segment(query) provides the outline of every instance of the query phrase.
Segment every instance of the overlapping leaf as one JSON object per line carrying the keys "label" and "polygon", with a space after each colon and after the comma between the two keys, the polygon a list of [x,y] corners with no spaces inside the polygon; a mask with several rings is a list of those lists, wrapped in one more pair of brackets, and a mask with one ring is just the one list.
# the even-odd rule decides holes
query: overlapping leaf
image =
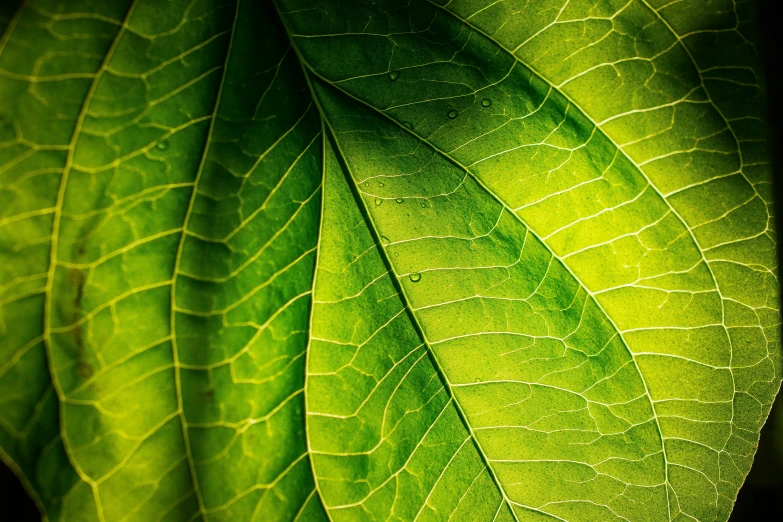
{"label": "overlapping leaf", "polygon": [[780,382],[779,310],[772,209],[751,5],[740,2],[565,1],[337,2],[327,0],[112,2],[29,0],[7,16],[0,42],[2,287],[0,380],[3,456],[22,476],[50,520],[358,521],[371,520],[725,520],[752,460],[760,430]]}

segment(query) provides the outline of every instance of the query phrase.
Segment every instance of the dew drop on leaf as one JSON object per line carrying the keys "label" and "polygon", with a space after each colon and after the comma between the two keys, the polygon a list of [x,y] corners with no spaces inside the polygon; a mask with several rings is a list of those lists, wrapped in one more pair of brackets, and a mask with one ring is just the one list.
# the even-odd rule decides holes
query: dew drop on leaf
{"label": "dew drop on leaf", "polygon": [[391,241],[390,240],[388,237],[381,235],[380,238],[382,243],[387,244]]}
{"label": "dew drop on leaf", "polygon": [[402,198],[398,198],[397,197],[396,201],[399,205],[400,204],[404,202],[404,199]]}
{"label": "dew drop on leaf", "polygon": [[167,150],[169,146],[168,141],[164,140],[160,142],[156,145],[156,147],[157,149],[162,151]]}
{"label": "dew drop on leaf", "polygon": [[448,118],[451,119],[456,119],[459,114],[459,112],[455,109],[451,109],[447,114]]}
{"label": "dew drop on leaf", "polygon": [[380,187],[384,187],[384,183],[380,182],[379,182],[378,186]]}
{"label": "dew drop on leaf", "polygon": [[387,74],[387,76],[390,81],[395,81],[399,78],[400,74],[400,72],[398,71],[392,71]]}
{"label": "dew drop on leaf", "polygon": [[412,282],[419,282],[421,279],[421,274],[419,273],[413,273],[415,274],[410,274],[410,276],[409,277]]}
{"label": "dew drop on leaf", "polygon": [[488,107],[491,106],[492,102],[490,99],[486,98],[481,101],[481,105],[484,107]]}
{"label": "dew drop on leaf", "polygon": [[375,204],[376,206],[380,206],[382,204],[383,200],[380,198],[376,198],[375,200]]}
{"label": "dew drop on leaf", "polygon": [[411,130],[413,129],[413,124],[410,122],[405,121],[407,122],[402,122],[402,124],[406,129]]}
{"label": "dew drop on leaf", "polygon": [[482,382],[482,379],[477,377],[476,379],[475,377],[475,382],[480,383],[478,382]]}
{"label": "dew drop on leaf", "polygon": [[422,208],[426,208],[427,206],[425,202],[422,202],[421,205]]}

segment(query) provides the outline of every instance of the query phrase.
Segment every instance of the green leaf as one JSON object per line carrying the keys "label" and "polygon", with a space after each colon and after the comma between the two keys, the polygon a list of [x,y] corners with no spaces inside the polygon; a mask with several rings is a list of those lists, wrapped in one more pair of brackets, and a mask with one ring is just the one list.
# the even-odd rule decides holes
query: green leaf
{"label": "green leaf", "polygon": [[780,315],[771,188],[752,3],[725,1],[486,1],[172,0],[164,5],[150,0],[34,0],[0,10],[0,429],[1,456],[20,475],[50,521],[330,521],[726,520],[751,464],[757,440],[781,381]]}

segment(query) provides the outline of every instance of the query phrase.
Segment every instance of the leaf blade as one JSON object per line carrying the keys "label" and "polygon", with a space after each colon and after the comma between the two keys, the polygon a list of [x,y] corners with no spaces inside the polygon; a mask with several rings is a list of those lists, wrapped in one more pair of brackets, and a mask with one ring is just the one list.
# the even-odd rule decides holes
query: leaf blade
{"label": "leaf blade", "polygon": [[[35,50],[52,54],[79,44],[78,29],[99,37],[120,33],[118,59],[102,53],[68,55],[48,79],[26,50],[0,66],[0,87],[18,99],[22,124],[45,144],[63,130],[71,159],[46,171],[65,178],[63,210],[37,205],[54,193],[48,185],[16,191],[14,176],[30,173],[22,150],[0,147],[0,197],[9,196],[12,212],[0,220],[16,243],[1,245],[12,282],[26,260],[15,247],[54,216],[55,242],[43,235],[30,269],[54,256],[46,334],[61,405],[48,393],[35,292],[3,309],[28,314],[4,341],[6,375],[36,380],[2,410],[2,447],[35,483],[51,519],[80,519],[449,520],[725,519],[751,461],[756,436],[780,381],[778,294],[769,178],[759,116],[758,67],[752,62],[752,17],[744,4],[715,7],[651,2],[422,2],[410,4],[279,0],[264,4],[215,0],[177,1],[164,9],[136,0],[138,11],[124,25],[94,6],[33,2],[21,12],[32,27],[73,38],[46,40]],[[97,96],[68,98],[69,89],[36,92],[48,83],[93,83]],[[83,108],[82,116],[45,112],[48,99]],[[1,45],[24,43],[14,27],[0,39]],[[59,405],[67,451],[57,440]]]}
{"label": "leaf blade", "polygon": [[[398,58],[396,62],[393,54],[389,54],[389,50],[382,41],[385,38],[393,41],[402,46],[403,44],[414,48],[422,43],[416,41],[410,34],[416,34],[416,23],[412,22],[408,23],[407,27],[413,27],[413,31],[406,32],[399,27],[406,27],[406,21],[395,21],[394,15],[389,15],[395,11],[391,8],[381,7],[384,14],[375,19],[392,20],[388,25],[395,28],[385,33],[374,29],[367,30],[367,27],[359,21],[373,8],[369,8],[364,12],[353,9],[350,16],[342,17],[347,21],[339,30],[326,29],[329,24],[333,24],[335,19],[329,19],[325,16],[321,16],[319,21],[325,29],[319,29],[319,24],[313,22],[313,18],[306,18],[312,16],[312,13],[304,14],[297,13],[292,17],[298,17],[302,20],[297,20],[294,24],[296,28],[296,32],[300,34],[297,38],[302,41],[305,57],[308,61],[315,72],[334,85],[339,86],[341,90],[346,91],[359,100],[388,114],[400,124],[410,127],[411,124],[415,133],[421,136],[425,136],[428,143],[443,144],[438,147],[442,150],[458,152],[464,156],[466,152],[460,149],[470,144],[472,140],[454,141],[452,136],[459,136],[459,132],[468,133],[467,138],[475,136],[482,137],[486,136],[475,130],[476,122],[479,118],[477,115],[478,111],[483,110],[477,108],[479,97],[471,91],[462,96],[467,99],[467,109],[460,109],[452,111],[456,115],[452,117],[450,111],[448,115],[449,119],[456,118],[462,118],[464,113],[469,120],[467,123],[460,123],[456,121],[453,123],[449,122],[442,116],[438,117],[438,114],[445,115],[448,109],[447,104],[442,100],[449,100],[448,95],[437,96],[432,94],[433,88],[429,87],[424,80],[427,78],[426,71],[422,73],[416,70],[417,67],[425,71],[429,65],[429,62],[420,65],[417,61],[420,55],[403,55],[403,58]],[[669,339],[664,340],[667,344],[672,345],[676,348],[675,353],[659,353],[659,350],[649,350],[646,345],[650,343],[649,339],[644,343],[635,343],[638,345],[642,345],[643,349],[637,349],[639,359],[644,359],[644,372],[651,376],[660,375],[661,367],[659,360],[670,360],[673,365],[680,366],[674,369],[681,372],[686,371],[692,374],[701,375],[701,386],[705,386],[709,387],[704,379],[706,379],[712,365],[716,367],[717,371],[721,372],[718,382],[712,385],[713,388],[718,395],[714,400],[721,400],[726,402],[725,393],[720,391],[722,386],[727,383],[727,380],[732,380],[735,373],[747,382],[747,378],[756,379],[756,384],[750,384],[757,389],[761,389],[765,382],[770,382],[772,386],[767,393],[764,404],[769,405],[774,393],[776,379],[775,375],[779,374],[779,370],[775,370],[776,351],[773,345],[769,347],[766,355],[762,355],[756,359],[756,375],[752,376],[753,371],[746,371],[742,368],[733,368],[731,372],[726,371],[731,364],[730,361],[724,363],[722,355],[717,362],[687,361],[688,357],[682,358],[676,351],[681,351],[684,344],[682,336],[678,333],[678,329],[694,327],[700,327],[708,332],[706,335],[696,332],[704,336],[704,342],[711,342],[706,340],[706,337],[712,337],[712,342],[717,342],[724,347],[721,350],[727,354],[731,353],[730,344],[729,330],[720,318],[724,312],[717,312],[716,306],[716,302],[720,303],[718,309],[725,307],[724,299],[716,301],[715,297],[720,296],[720,290],[717,289],[717,280],[710,265],[706,261],[703,255],[700,255],[702,249],[693,233],[688,225],[684,223],[683,218],[677,215],[680,225],[674,225],[678,228],[677,233],[670,233],[669,236],[675,238],[683,232],[692,236],[694,245],[689,248],[694,253],[690,257],[702,258],[701,264],[694,267],[699,269],[702,273],[688,274],[691,277],[686,286],[682,281],[678,285],[676,281],[670,281],[676,277],[675,273],[670,277],[662,271],[652,274],[654,282],[653,287],[647,290],[641,285],[640,291],[644,294],[645,292],[650,293],[657,292],[661,295],[672,295],[677,296],[678,287],[686,295],[690,295],[687,300],[697,300],[698,305],[693,308],[711,312],[700,317],[698,314],[691,319],[682,322],[678,322],[673,314],[677,313],[681,313],[687,309],[689,302],[683,302],[681,298],[679,303],[675,301],[663,315],[659,314],[655,317],[655,308],[650,306],[640,315],[649,314],[653,316],[651,325],[650,321],[645,322],[642,318],[624,313],[622,309],[623,303],[627,302],[629,297],[637,295],[637,303],[640,296],[637,294],[632,294],[637,290],[618,289],[617,293],[621,292],[625,292],[627,296],[614,299],[610,299],[606,296],[602,296],[604,305],[611,308],[611,313],[615,314],[621,322],[621,328],[625,330],[634,330],[630,335],[634,337],[641,337],[644,330],[656,325],[655,323],[669,324],[672,334]],[[659,378],[656,383],[653,390],[656,401],[660,403],[660,407],[664,412],[666,419],[666,424],[665,429],[667,437],[672,439],[672,442],[666,444],[673,446],[672,451],[677,454],[678,465],[676,473],[678,475],[677,480],[679,484],[678,488],[682,488],[685,492],[683,497],[692,497],[687,492],[688,487],[686,483],[698,480],[709,489],[711,480],[702,470],[695,470],[691,471],[690,466],[683,463],[689,459],[688,453],[698,453],[698,448],[691,448],[684,451],[676,445],[679,444],[680,434],[690,432],[690,437],[693,437],[693,430],[689,425],[677,427],[675,418],[685,416],[686,422],[691,422],[692,427],[694,422],[698,422],[699,416],[705,413],[698,413],[694,407],[696,403],[697,398],[694,394],[694,390],[689,385],[685,386],[678,392],[671,389],[672,385],[669,383],[664,384]],[[733,493],[731,488],[736,486],[742,479],[736,476],[746,473],[748,468],[747,464],[742,464],[740,469],[734,467],[725,459],[731,459],[730,453],[739,458],[746,451],[740,449],[736,445],[741,442],[738,438],[743,431],[750,426],[743,421],[742,425],[735,425],[733,429],[737,434],[733,435],[731,441],[726,441],[723,443],[718,439],[717,444],[718,448],[714,451],[719,454],[719,458],[725,465],[720,472],[725,474],[719,480],[716,476],[713,488],[715,492],[713,495],[713,508],[708,507],[711,502],[707,501],[701,504],[697,503],[684,507],[684,509],[703,514],[698,516],[710,516],[703,513],[709,513],[711,509],[722,512],[722,516],[727,516],[727,504],[736,492]],[[654,211],[656,205],[655,200],[663,203],[663,207],[669,207],[670,211],[674,209],[662,196],[656,187],[647,181],[643,181],[648,187],[648,193],[652,195],[652,199],[643,192],[637,190],[630,201],[631,203],[640,198],[647,197],[647,201],[642,200],[645,205],[637,206],[626,213],[625,219],[632,223],[635,216],[650,220],[639,224],[635,228],[631,228],[630,232],[638,230],[640,226],[644,229],[657,224],[659,220],[667,216],[659,210],[657,215],[653,215],[654,220],[644,215],[647,213],[643,210],[645,206]],[[367,58],[363,60],[350,60],[346,63],[334,61],[325,49],[337,48],[341,46],[348,55],[361,54],[360,47],[372,49],[378,53],[381,57],[375,61],[374,58]],[[575,239],[582,237],[591,238],[585,229],[580,229],[560,241],[554,245],[556,251],[560,251],[561,255],[567,255],[580,250],[578,249],[567,250],[569,243],[573,243]],[[439,34],[433,31],[427,32],[428,27],[426,23],[422,23],[420,19],[417,21],[423,29],[419,29],[422,33],[427,34],[427,43],[436,42],[443,44],[442,37],[440,42],[437,38],[443,34],[457,35],[462,33],[455,29],[453,30],[444,29],[442,25],[437,27]],[[479,63],[475,57],[472,62],[470,56],[469,44],[465,43],[466,39],[462,39],[462,48],[453,47],[452,56],[457,56],[459,52],[468,49],[465,53],[468,57],[460,57],[458,65],[466,63]],[[772,314],[758,323],[757,331],[772,332],[778,323]],[[673,405],[672,399],[676,399],[677,393],[684,394],[688,397],[692,404],[683,409],[678,412],[676,407],[672,407]],[[616,219],[612,220],[611,213],[603,224],[604,230],[610,231],[609,240],[617,239],[611,233],[611,227],[613,223],[622,223]],[[749,407],[748,403],[743,399],[748,395],[742,391],[734,397],[742,403],[736,407],[747,411]],[[486,152],[487,146],[493,147],[488,138],[482,145],[484,149],[477,147],[473,152],[478,154],[481,159],[481,154]],[[713,291],[699,289],[699,286],[704,286],[705,268],[708,280],[712,280]],[[367,72],[354,73],[350,72],[352,64],[360,64],[359,67],[364,67]],[[410,86],[397,87],[407,74],[411,77]],[[626,162],[625,171],[632,170],[636,167],[634,161],[628,158]],[[510,191],[506,190],[505,194],[501,190],[501,200],[506,196],[515,196],[520,191]],[[719,438],[723,436],[719,434],[724,431],[723,427],[717,422],[714,432]],[[485,73],[485,78],[492,77],[504,79],[503,72],[492,74]],[[536,222],[531,222],[535,228],[546,224],[539,215]],[[505,174],[499,166],[491,175],[498,177]],[[546,237],[549,238],[549,234],[555,234],[562,231],[557,227],[552,227]],[[431,68],[434,72],[431,73],[432,77],[438,78],[437,71],[434,66],[437,64],[437,58]],[[717,324],[722,332],[714,332],[710,330],[712,324]],[[612,288],[608,284],[603,288],[599,287],[596,291],[606,292]],[[607,208],[600,212],[596,215],[607,214],[612,211],[611,207],[605,207]],[[548,213],[548,217],[553,215],[553,208],[551,205],[548,210],[543,210],[542,213]],[[566,106],[565,113],[568,120],[568,110],[570,99],[561,104]],[[449,135],[448,131],[441,131],[448,126],[452,126],[455,130]],[[761,289],[765,287],[772,288],[763,279],[760,282]],[[728,204],[724,211],[727,216],[732,210],[731,204]],[[437,108],[432,110],[428,105],[427,100],[431,98],[435,100],[428,104]],[[493,137],[496,142],[508,142],[502,138]],[[728,194],[730,189],[722,188],[722,194]],[[766,226],[769,219],[768,217],[760,221]],[[389,80],[394,82],[393,86],[385,87],[382,84],[388,85]],[[455,100],[459,100],[459,93],[451,95]],[[439,78],[447,79],[448,75],[443,72]],[[461,164],[472,166],[473,162],[465,161]],[[759,416],[754,418],[760,419],[765,417],[763,410]],[[731,331],[732,337],[736,338],[736,328]],[[536,186],[532,184],[526,184],[525,187],[530,187],[535,190]],[[435,18],[428,19],[429,23],[436,24]],[[344,42],[342,43],[329,43],[329,40],[334,40]],[[480,86],[486,84],[474,78],[474,82],[478,82]],[[683,271],[687,274],[689,268],[686,264]],[[474,56],[480,55],[480,51],[474,50]],[[730,448],[727,452],[720,449],[721,444],[723,444],[723,449]],[[311,56],[317,57],[316,61],[309,60]],[[494,106],[494,102],[487,105],[480,105],[484,108],[490,105]],[[774,307],[775,301],[773,297],[770,306]],[[730,305],[734,296],[730,296],[728,300]],[[355,30],[350,29],[351,25],[355,22]],[[714,198],[715,192],[706,194]],[[594,246],[588,240],[587,247]],[[663,305],[667,305],[668,298],[663,301]],[[759,425],[756,423],[753,429],[757,430]],[[495,84],[489,83],[490,80],[486,80],[490,87]],[[672,223],[665,223],[665,226],[672,226]],[[443,56],[449,56],[448,52],[443,53]],[[685,183],[687,187],[692,188],[689,183]],[[591,260],[594,268],[595,266],[595,260]],[[741,199],[738,205],[742,206],[743,203]],[[373,20],[373,16],[364,19]],[[722,204],[718,203],[716,207],[720,208]],[[721,219],[721,215],[719,212],[717,219]],[[574,225],[566,220],[570,227]],[[733,399],[729,398],[727,402],[731,403]],[[354,49],[347,52],[345,48]],[[730,167],[732,162],[725,163]],[[318,45],[318,53],[314,52]],[[415,89],[420,84],[422,88]],[[707,372],[700,369],[701,368],[706,368]],[[748,385],[743,383],[746,390]],[[686,182],[688,180],[687,176],[684,176]],[[679,187],[678,192],[684,189]],[[732,323],[728,323],[732,326],[737,326]],[[397,96],[397,98],[389,98],[392,96]],[[770,280],[775,280],[773,275]],[[510,171],[506,167],[505,172]],[[532,214],[532,212],[526,212],[526,214]],[[716,445],[715,440],[711,444]],[[605,243],[611,244],[610,240]],[[393,58],[387,59],[389,55]],[[686,349],[693,349],[691,346]],[[348,31],[344,27],[349,27]],[[599,241],[599,246],[603,241]],[[767,266],[774,266],[774,260],[773,264]],[[584,265],[589,265],[585,261]],[[688,286],[694,287],[696,288],[688,288]],[[728,393],[730,398],[732,393]],[[701,477],[697,476],[699,474],[703,475]],[[419,121],[415,120],[418,116]],[[746,179],[744,174],[741,176]],[[536,218],[535,213],[532,217]],[[509,71],[505,77],[508,77]],[[578,120],[578,114],[575,118]],[[759,210],[757,206],[755,211]],[[662,302],[658,300],[659,305]],[[720,480],[720,489],[718,484]],[[394,78],[391,77],[393,72]],[[699,443],[694,444],[696,447]],[[717,153],[721,153],[718,149]],[[677,214],[676,210],[673,214]],[[700,357],[704,357],[703,353]],[[712,317],[717,317],[717,320]],[[362,44],[358,42],[365,42]],[[409,63],[412,65],[405,65]],[[657,191],[657,198],[655,194]]]}

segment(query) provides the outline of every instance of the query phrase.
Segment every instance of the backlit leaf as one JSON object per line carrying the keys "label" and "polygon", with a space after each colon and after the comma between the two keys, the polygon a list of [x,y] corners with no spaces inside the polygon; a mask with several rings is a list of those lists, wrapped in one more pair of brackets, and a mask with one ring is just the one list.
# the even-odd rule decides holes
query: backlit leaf
{"label": "backlit leaf", "polygon": [[727,520],[781,380],[779,292],[771,185],[752,3],[743,1],[586,0],[240,1],[219,0],[32,0],[0,9],[0,443],[3,459],[18,473],[50,521],[470,521]]}

